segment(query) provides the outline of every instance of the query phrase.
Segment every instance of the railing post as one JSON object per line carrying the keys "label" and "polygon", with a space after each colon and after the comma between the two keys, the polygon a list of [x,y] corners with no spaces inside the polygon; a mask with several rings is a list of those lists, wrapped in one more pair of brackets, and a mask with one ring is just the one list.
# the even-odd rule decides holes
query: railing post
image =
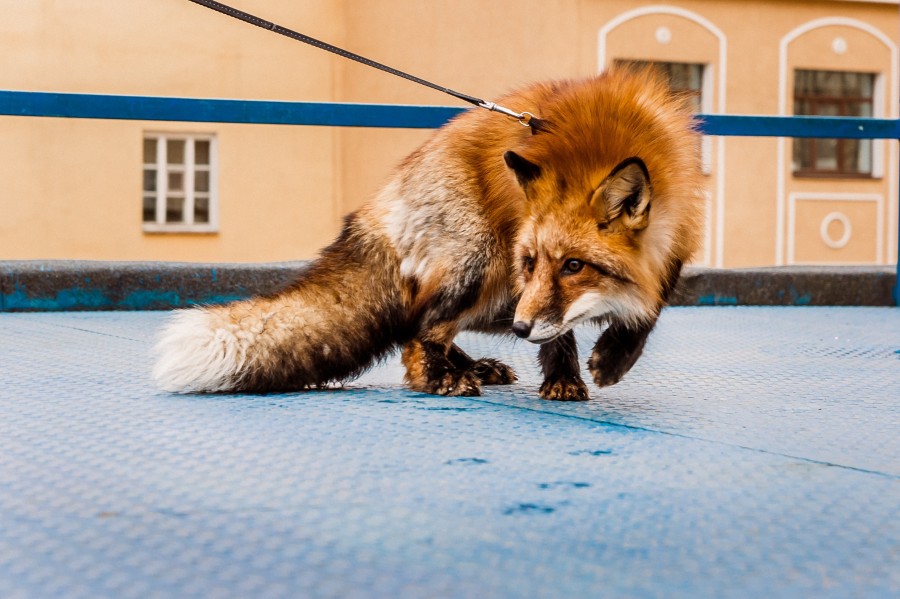
{"label": "railing post", "polygon": [[[894,304],[896,307],[900,307],[900,186],[898,186],[898,197],[896,199],[898,203],[897,242],[897,252],[896,269],[895,284],[893,288],[893,294]],[[900,162],[897,166],[900,168]]]}

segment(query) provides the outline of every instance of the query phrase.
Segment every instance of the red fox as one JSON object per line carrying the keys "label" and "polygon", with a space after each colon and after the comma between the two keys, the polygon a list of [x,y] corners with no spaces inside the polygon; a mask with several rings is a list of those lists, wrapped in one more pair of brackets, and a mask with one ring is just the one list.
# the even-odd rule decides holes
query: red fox
{"label": "red fox", "polygon": [[538,355],[544,378],[538,395],[553,400],[585,400],[590,396],[580,374],[573,327],[589,320],[607,325],[587,362],[594,381],[600,387],[617,383],[636,361],[685,263],[698,246],[703,207],[698,135],[687,102],[673,95],[658,75],[614,70],[595,77],[535,84],[500,100],[501,105],[538,116],[540,126],[528,128],[484,111],[469,111],[452,120],[403,161],[390,180],[370,202],[347,217],[342,231],[292,286],[274,295],[177,312],[160,333],[154,376],[163,389],[176,392],[273,391],[308,389],[351,379],[400,346],[408,387],[424,393],[457,396],[479,396],[482,385],[513,383],[517,378],[509,367],[493,359],[471,359],[453,341],[462,329],[515,335],[541,345]]}

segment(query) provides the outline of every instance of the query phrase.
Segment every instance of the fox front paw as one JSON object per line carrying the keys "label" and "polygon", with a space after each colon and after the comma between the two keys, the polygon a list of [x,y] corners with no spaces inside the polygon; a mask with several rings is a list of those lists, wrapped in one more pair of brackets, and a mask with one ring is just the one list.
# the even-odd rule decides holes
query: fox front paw
{"label": "fox front paw", "polygon": [[484,358],[474,362],[470,370],[480,381],[483,385],[506,385],[513,384],[517,379],[515,372],[507,365],[497,360],[489,358]]}
{"label": "fox front paw", "polygon": [[586,386],[580,378],[556,378],[545,380],[538,391],[541,398],[546,400],[567,401],[585,401],[589,399],[588,391]]}
{"label": "fox front paw", "polygon": [[600,337],[595,345],[591,356],[588,362],[588,367],[596,384],[601,387],[613,385],[617,383],[629,372],[641,355],[647,338],[653,327],[654,323],[649,323],[642,326],[632,329],[616,324],[611,325]]}
{"label": "fox front paw", "polygon": [[618,383],[631,368],[636,360],[638,356],[634,356],[634,359],[612,359],[598,351],[594,351],[588,362],[588,368],[596,385],[600,387],[610,386]]}

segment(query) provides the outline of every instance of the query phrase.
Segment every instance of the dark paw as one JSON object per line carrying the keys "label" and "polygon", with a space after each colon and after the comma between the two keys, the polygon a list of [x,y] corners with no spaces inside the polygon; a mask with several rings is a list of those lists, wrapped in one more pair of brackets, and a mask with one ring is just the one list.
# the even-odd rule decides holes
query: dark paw
{"label": "dark paw", "polygon": [[517,378],[513,370],[508,366],[497,360],[488,358],[476,360],[469,371],[476,376],[484,385],[508,385],[515,382]]}
{"label": "dark paw", "polygon": [[541,398],[546,400],[569,401],[585,401],[589,399],[589,396],[587,388],[583,381],[579,378],[574,379],[562,378],[563,379],[545,380],[538,391]]}
{"label": "dark paw", "polygon": [[588,367],[596,384],[601,387],[609,386],[617,383],[629,372],[641,355],[647,338],[653,327],[653,323],[648,323],[634,329],[630,329],[620,325],[612,324],[598,339],[588,363]]}
{"label": "dark paw", "polygon": [[633,360],[626,359],[612,360],[603,357],[599,352],[595,351],[592,355],[588,362],[588,368],[596,385],[600,387],[610,386],[619,382],[630,369],[638,357],[635,355]]}
{"label": "dark paw", "polygon": [[437,379],[426,381],[422,389],[414,387],[415,390],[435,395],[452,396],[477,396],[481,395],[480,380],[473,374],[469,372],[452,370],[447,372]]}

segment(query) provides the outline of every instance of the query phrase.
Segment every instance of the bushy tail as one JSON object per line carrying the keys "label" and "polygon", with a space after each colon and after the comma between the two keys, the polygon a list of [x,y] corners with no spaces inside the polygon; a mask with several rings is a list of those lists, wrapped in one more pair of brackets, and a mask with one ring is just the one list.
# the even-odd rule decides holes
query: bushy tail
{"label": "bushy tail", "polygon": [[195,308],[176,312],[163,329],[156,346],[157,360],[153,374],[161,388],[174,392],[279,391],[315,387],[356,377],[403,339],[405,313],[395,254],[370,240],[357,239],[345,229],[345,234],[324,252],[292,287],[274,296],[255,298],[226,305]]}

